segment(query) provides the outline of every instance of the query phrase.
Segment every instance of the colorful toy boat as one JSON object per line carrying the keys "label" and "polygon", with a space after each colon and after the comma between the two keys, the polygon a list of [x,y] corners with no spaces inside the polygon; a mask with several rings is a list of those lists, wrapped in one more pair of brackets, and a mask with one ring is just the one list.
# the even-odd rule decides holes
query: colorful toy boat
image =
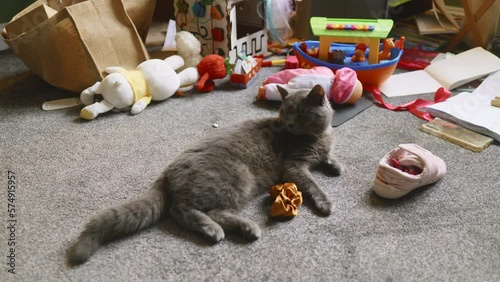
{"label": "colorful toy boat", "polygon": [[[293,47],[295,56],[296,56],[299,63],[299,67],[304,68],[311,68],[315,66],[325,66],[335,71],[343,67],[348,67],[356,71],[358,78],[363,85],[369,85],[378,86],[391,76],[395,69],[403,51],[397,47],[390,49],[390,56],[388,60],[383,60],[375,64],[369,64],[367,60],[363,62],[354,62],[350,59],[355,53],[356,49],[355,44],[332,43],[330,48],[333,50],[341,50],[346,54],[342,64],[337,64],[323,61],[309,55],[301,49],[301,45],[305,43],[308,49],[319,49],[319,41],[304,41],[306,42],[296,42]],[[382,50],[384,44],[380,43],[380,49]],[[365,53],[368,58],[369,47]]]}
{"label": "colorful toy boat", "polygon": [[[319,41],[307,41],[294,44],[294,51],[299,63],[299,67],[306,68],[311,68],[315,66],[325,66],[331,68],[334,72],[343,67],[348,67],[356,71],[358,78],[364,86],[370,85],[379,86],[393,73],[401,56],[404,43],[404,37],[396,40],[387,37],[393,25],[393,21],[389,19],[356,19],[312,17],[310,23],[314,35],[319,37]],[[382,38],[383,43],[379,43]]]}

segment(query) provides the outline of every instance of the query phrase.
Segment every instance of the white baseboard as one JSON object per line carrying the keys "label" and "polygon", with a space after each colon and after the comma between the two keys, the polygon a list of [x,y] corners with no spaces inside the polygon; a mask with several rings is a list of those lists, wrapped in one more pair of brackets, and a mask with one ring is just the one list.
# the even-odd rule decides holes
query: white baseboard
{"label": "white baseboard", "polygon": [[[5,50],[9,48],[7,44],[2,40],[0,38],[0,51]],[[7,23],[0,23],[0,33],[3,30]]]}

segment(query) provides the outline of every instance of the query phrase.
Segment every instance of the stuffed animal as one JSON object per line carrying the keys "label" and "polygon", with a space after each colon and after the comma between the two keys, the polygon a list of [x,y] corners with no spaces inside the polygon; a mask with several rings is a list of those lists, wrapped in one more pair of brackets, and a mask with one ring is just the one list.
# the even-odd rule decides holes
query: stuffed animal
{"label": "stuffed animal", "polygon": [[200,78],[196,86],[197,90],[200,92],[209,92],[213,90],[215,86],[214,79],[220,79],[225,77],[231,70],[230,66],[228,66],[228,60],[221,56],[216,54],[211,54],[204,57],[198,64],[197,68]]}
{"label": "stuffed animal", "polygon": [[187,31],[180,31],[175,34],[175,38],[176,44],[177,54],[183,58],[185,63],[183,67],[178,71],[180,71],[188,67],[196,67],[203,57],[200,53],[201,53],[201,44],[199,40],[191,33]]}
{"label": "stuffed animal", "polygon": [[363,91],[362,83],[357,79],[357,75],[355,71],[346,67],[338,69],[335,75],[332,70],[326,67],[321,66],[317,66],[310,69],[289,69],[280,71],[267,78],[263,86],[260,87],[257,97],[258,100],[274,100],[281,101],[281,95],[277,87],[278,85],[288,90],[299,89],[311,89],[317,84],[321,85],[326,92],[330,100],[337,104],[353,104],[359,100]]}
{"label": "stuffed animal", "polygon": [[[164,60],[156,59],[151,59],[142,63],[134,70],[126,70],[120,67],[112,67],[106,68],[107,76],[101,81],[86,89],[81,93],[80,99],[85,106],[81,111],[80,116],[85,119],[92,120],[100,114],[107,112],[113,109],[123,109],[131,107],[131,113],[136,114],[141,113],[152,100],[159,101],[164,100],[170,97],[178,91],[186,91],[192,89],[194,84],[198,79],[198,73],[195,67],[188,68],[178,73],[175,71],[184,65],[184,60],[179,55],[173,55]],[[94,103],[94,94],[101,94],[103,98],[102,101]]]}

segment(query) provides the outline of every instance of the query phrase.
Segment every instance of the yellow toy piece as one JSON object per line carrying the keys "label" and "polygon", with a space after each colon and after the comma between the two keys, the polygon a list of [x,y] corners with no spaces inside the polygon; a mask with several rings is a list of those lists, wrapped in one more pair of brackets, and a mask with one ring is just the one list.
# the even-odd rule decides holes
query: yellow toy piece
{"label": "yellow toy piece", "polygon": [[271,217],[292,217],[296,216],[298,212],[298,207],[303,203],[302,194],[299,190],[298,192],[297,186],[293,183],[284,183],[272,187],[269,192],[271,196],[276,198],[271,208]]}

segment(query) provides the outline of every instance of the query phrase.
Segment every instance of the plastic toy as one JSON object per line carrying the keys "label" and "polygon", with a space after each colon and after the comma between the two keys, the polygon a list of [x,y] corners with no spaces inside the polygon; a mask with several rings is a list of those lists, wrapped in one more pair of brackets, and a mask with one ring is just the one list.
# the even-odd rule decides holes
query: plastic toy
{"label": "plastic toy", "polygon": [[383,50],[379,52],[378,58],[378,62],[383,61],[381,60],[386,60],[390,58],[390,49],[394,48],[395,46],[393,38],[388,38],[384,40],[383,41]]}
{"label": "plastic toy", "polygon": [[404,47],[404,43],[405,39],[406,38],[402,37],[400,39],[395,42],[393,38],[388,38],[383,41],[383,50],[380,52],[378,57],[380,63],[381,60],[388,60],[390,57],[391,53],[391,49],[397,47],[401,49],[405,48]]}
{"label": "plastic toy", "polygon": [[303,203],[302,194],[299,190],[298,192],[297,186],[293,183],[286,183],[282,184],[276,185],[270,189],[269,194],[276,199],[272,204],[270,213],[272,217],[292,217],[296,216],[298,212],[298,207]]}
{"label": "plastic toy", "polygon": [[188,67],[196,67],[203,57],[201,55],[201,44],[199,40],[191,33],[187,31],[180,31],[175,34],[175,37],[177,53],[179,55],[183,58],[185,63],[181,70],[182,70]]}
{"label": "plastic toy", "polygon": [[259,88],[259,92],[257,96],[257,100],[270,100],[281,101],[281,96],[277,87],[278,85],[286,89],[311,89],[317,84],[321,85],[326,92],[330,100],[337,104],[353,104],[358,101],[362,94],[363,90],[361,83],[357,78],[355,71],[349,68],[345,68],[339,69],[335,76],[332,70],[326,67],[318,66],[311,69],[291,69],[283,70],[267,78],[263,86]]}
{"label": "plastic toy", "polygon": [[[319,37],[320,42],[319,51],[319,59],[325,61],[330,50],[330,43],[334,42],[359,43],[364,43],[368,45],[370,49],[370,52],[368,60],[370,64],[375,64],[378,62],[379,44],[380,39],[387,37],[393,25],[393,21],[389,19],[367,20],[369,19],[344,19],[334,18],[312,17],[310,21],[311,27],[314,35]],[[361,25],[368,25],[373,26],[373,30],[371,32],[355,29],[351,29],[352,25],[356,26]],[[338,29],[327,29],[324,27],[328,24],[334,24],[343,25],[350,28]]]}
{"label": "plastic toy", "polygon": [[231,68],[228,65],[228,61],[223,57],[219,55],[215,54],[211,54],[204,57],[199,63],[197,67],[200,79],[196,85],[197,90],[202,93],[211,92],[215,86],[214,79],[220,79],[226,77]]}
{"label": "plastic toy", "polygon": [[375,29],[374,25],[358,24],[360,25],[354,24],[335,24],[329,23],[326,25],[326,29],[331,30],[348,30],[367,31],[372,31]]}
{"label": "plastic toy", "polygon": [[295,69],[299,67],[299,63],[297,57],[293,55],[294,56],[288,56],[285,61],[285,68],[288,69]]}
{"label": "plastic toy", "polygon": [[[174,55],[163,60],[157,59],[148,60],[142,63],[134,70],[126,70],[120,67],[110,67],[105,69],[108,74],[101,82],[97,82],[92,86],[81,92],[80,99],[85,106],[81,111],[80,116],[85,119],[90,120],[96,118],[99,114],[107,112],[113,109],[123,109],[131,107],[131,114],[137,114],[142,112],[151,101],[160,101],[169,98],[179,90],[184,91],[191,89],[198,79],[198,74],[195,68],[188,68],[178,73],[175,71],[184,65],[184,60],[179,55]],[[103,98],[102,101],[94,103],[94,95],[101,94]]]}
{"label": "plastic toy", "polygon": [[286,61],[286,59],[276,59],[278,60],[273,60],[263,61],[262,63],[262,67],[276,66],[280,66],[285,65]]}
{"label": "plastic toy", "polygon": [[259,56],[254,56],[255,58],[259,57],[258,58],[262,59],[262,67],[280,66],[284,66],[287,69],[291,69],[298,68],[298,61],[296,57],[292,55],[288,56],[284,59],[266,60],[264,60],[265,56],[261,55],[257,55]]}
{"label": "plastic toy", "polygon": [[309,46],[306,42],[302,42],[301,44],[300,42],[300,49],[309,56],[311,57],[318,58],[319,56],[319,49],[317,48],[318,47],[313,45]]}
{"label": "plastic toy", "polygon": [[293,37],[287,39],[283,42],[270,42],[267,47],[268,51],[275,55],[285,55],[291,53],[292,48],[295,43],[297,42],[301,42],[304,40]]}
{"label": "plastic toy", "polygon": [[355,47],[355,54],[351,57],[351,61],[354,62],[363,62],[366,60],[365,53],[368,46],[366,44],[362,43],[358,43]]}
{"label": "plastic toy", "polygon": [[238,55],[231,74],[230,75],[230,83],[234,86],[241,88],[247,88],[250,83],[254,81],[263,64],[261,57],[255,57],[247,56],[240,52]]}
{"label": "plastic toy", "polygon": [[343,65],[344,63],[345,56],[345,52],[341,50],[335,49],[336,50],[332,50],[329,55],[329,61],[330,61],[335,64]]}
{"label": "plastic toy", "polygon": [[[375,20],[361,19],[342,19],[318,17],[312,17],[310,22],[314,35],[319,37],[319,41],[307,41],[293,44],[294,54],[297,58],[299,62],[299,67],[306,68],[311,68],[315,66],[325,66],[335,71],[343,67],[348,67],[356,71],[358,78],[364,86],[371,85],[378,86],[392,75],[402,54],[403,44],[398,44],[393,48],[389,50],[390,55],[388,59],[380,62],[378,61],[379,50],[383,47],[379,40],[386,38],[393,25],[393,21],[382,19]],[[345,52],[344,64],[331,63],[332,50],[340,50]],[[343,29],[326,29],[327,24],[332,24],[332,28],[337,24],[345,24]],[[373,25],[373,31],[368,31],[358,28],[365,25]],[[362,54],[360,47],[362,42],[367,47]],[[345,25],[350,25],[350,28],[346,30]],[[356,25],[356,29],[351,29],[352,25]],[[363,56],[367,56],[367,60],[362,60]]]}

